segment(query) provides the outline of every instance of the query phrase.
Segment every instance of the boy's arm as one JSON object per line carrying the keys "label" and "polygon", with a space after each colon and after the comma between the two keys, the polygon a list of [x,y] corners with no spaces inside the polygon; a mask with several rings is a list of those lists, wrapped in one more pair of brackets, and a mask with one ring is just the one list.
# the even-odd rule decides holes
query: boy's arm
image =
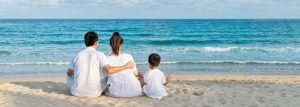
{"label": "boy's arm", "polygon": [[172,78],[174,77],[170,74],[169,74],[166,80],[166,82],[162,85],[167,85],[169,82],[170,78]]}
{"label": "boy's arm", "polygon": [[137,71],[139,70],[137,70],[133,72],[136,77],[144,78],[144,75],[141,73]]}
{"label": "boy's arm", "polygon": [[107,70],[107,73],[111,74],[112,73],[116,73],[126,69],[133,69],[134,67],[134,63],[131,61],[129,62],[125,65],[120,67],[112,67],[108,64],[104,65],[103,67],[106,72]]}
{"label": "boy's arm", "polygon": [[69,68],[68,72],[67,70],[67,75],[70,76],[74,75],[74,70],[72,70]]}
{"label": "boy's arm", "polygon": [[108,77],[105,77],[105,80],[108,80]]}

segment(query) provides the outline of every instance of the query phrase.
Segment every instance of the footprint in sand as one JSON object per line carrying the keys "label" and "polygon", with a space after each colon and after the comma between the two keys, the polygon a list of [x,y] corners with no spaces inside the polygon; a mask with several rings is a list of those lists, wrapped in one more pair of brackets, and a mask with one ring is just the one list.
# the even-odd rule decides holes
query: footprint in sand
{"label": "footprint in sand", "polygon": [[223,99],[219,99],[218,101],[220,104],[225,105],[226,103],[227,102]]}
{"label": "footprint in sand", "polygon": [[286,97],[287,94],[285,93],[281,93],[281,97]]}
{"label": "footprint in sand", "polygon": [[190,88],[186,88],[188,89],[182,89],[182,92],[186,94],[190,94],[193,95],[198,96],[203,94],[203,92],[199,92],[197,93],[194,89]]}
{"label": "footprint in sand", "polygon": [[213,107],[215,106],[209,105],[202,105],[202,107]]}
{"label": "footprint in sand", "polygon": [[263,97],[256,97],[256,101],[260,103],[264,103],[265,101]]}

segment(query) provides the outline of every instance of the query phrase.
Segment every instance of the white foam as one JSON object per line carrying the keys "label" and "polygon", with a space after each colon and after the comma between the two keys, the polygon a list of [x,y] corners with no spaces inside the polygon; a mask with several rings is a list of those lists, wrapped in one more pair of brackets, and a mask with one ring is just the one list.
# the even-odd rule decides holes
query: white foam
{"label": "white foam", "polygon": [[[223,64],[227,63],[238,64],[300,64],[300,62],[292,61],[232,61],[226,60],[228,61],[171,61],[161,62],[161,64]],[[136,62],[136,64],[146,64],[149,62]]]}
{"label": "white foam", "polygon": [[68,62],[20,62],[16,63],[0,63],[0,65],[67,65],[70,63]]}
{"label": "white foam", "polygon": [[169,48],[159,49],[161,50],[168,51],[175,50],[173,51],[184,52],[228,52],[232,51],[241,52],[248,52],[252,51],[259,52],[300,52],[300,48],[287,47],[279,48],[270,48],[254,47],[241,47],[234,46],[230,47],[183,47]]}
{"label": "white foam", "polygon": [[[163,64],[227,64],[225,63],[230,64],[300,64],[300,62],[294,61],[232,61],[228,60],[226,61],[165,61],[160,63]],[[0,63],[0,65],[69,65],[69,62],[20,62],[18,63]],[[134,62],[137,64],[146,64],[149,62]]]}

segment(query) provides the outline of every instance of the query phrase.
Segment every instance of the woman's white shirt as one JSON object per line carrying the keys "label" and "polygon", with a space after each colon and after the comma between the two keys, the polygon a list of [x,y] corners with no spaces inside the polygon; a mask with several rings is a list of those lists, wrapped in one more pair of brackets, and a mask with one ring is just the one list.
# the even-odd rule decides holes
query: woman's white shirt
{"label": "woman's white shirt", "polygon": [[[109,86],[108,90],[105,93],[106,95],[116,97],[131,97],[143,95],[142,89],[139,80],[135,77],[136,76],[132,73],[137,70],[135,65],[134,69],[126,69],[120,72],[111,74],[107,74],[107,72],[103,70],[103,73],[105,77],[108,77],[108,81],[107,83]],[[118,56],[109,56],[108,55],[106,64],[110,64],[110,66],[117,67],[126,65],[129,61],[134,61],[132,56],[129,54],[124,53]]]}

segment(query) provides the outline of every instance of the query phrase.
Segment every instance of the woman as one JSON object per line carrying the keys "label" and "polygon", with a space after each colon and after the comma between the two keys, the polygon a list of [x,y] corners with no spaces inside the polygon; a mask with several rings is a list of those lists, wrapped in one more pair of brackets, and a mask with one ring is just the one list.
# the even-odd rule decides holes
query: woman
{"label": "woman", "polygon": [[[107,80],[108,78],[108,82],[107,83],[109,86],[108,90],[105,93],[106,95],[116,97],[130,97],[139,96],[143,95],[142,88],[140,82],[136,77],[137,76],[141,78],[142,81],[143,76],[144,75],[140,74],[136,68],[136,67],[133,69],[126,69],[120,72],[111,74],[107,74],[106,70],[105,72],[104,70],[104,75]],[[112,54],[110,54],[107,58],[107,63],[111,65],[112,66],[122,66],[126,65],[129,61],[133,61],[133,57],[129,54],[123,53],[121,53],[121,51],[123,44],[123,39],[118,32],[114,32],[111,38],[110,39],[110,46],[112,50]]]}

